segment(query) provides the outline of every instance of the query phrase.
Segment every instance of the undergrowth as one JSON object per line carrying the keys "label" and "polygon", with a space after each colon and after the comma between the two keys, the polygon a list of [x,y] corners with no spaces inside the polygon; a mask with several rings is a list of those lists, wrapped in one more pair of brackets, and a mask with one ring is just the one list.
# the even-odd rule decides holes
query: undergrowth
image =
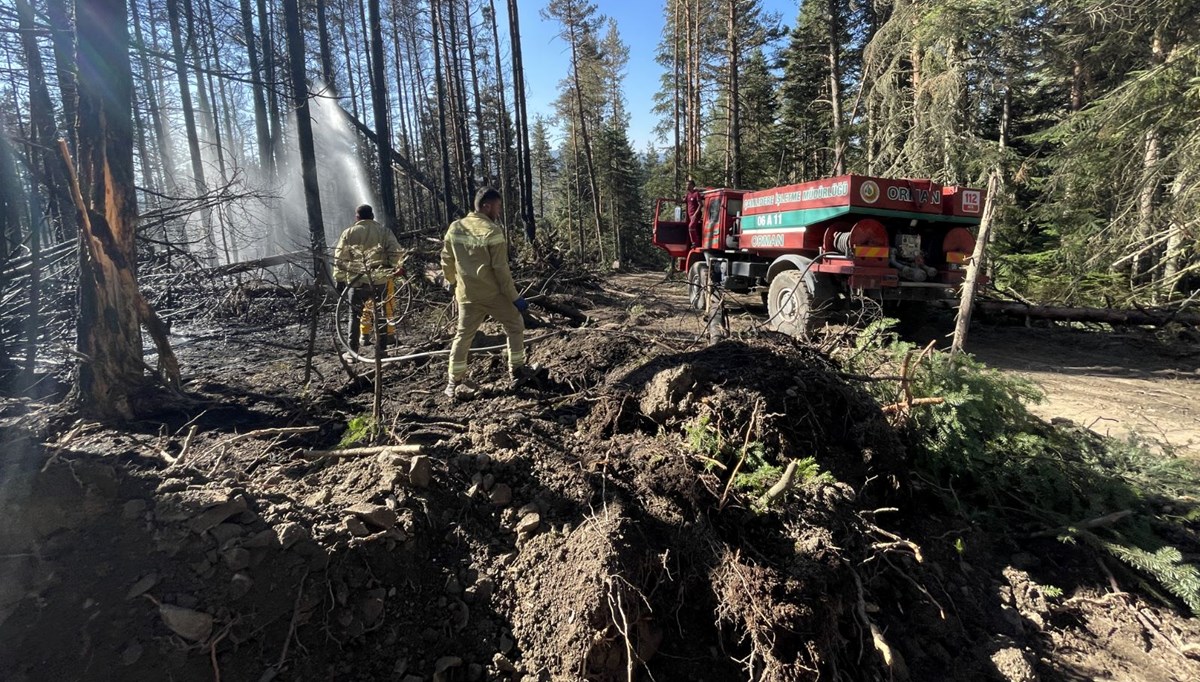
{"label": "undergrowth", "polygon": [[[689,448],[704,460],[708,470],[721,469],[724,478],[733,475],[733,488],[754,498],[759,498],[780,480],[788,463],[768,453],[763,443],[750,439],[743,445],[738,445],[726,438],[707,415],[703,415],[685,424],[684,431]],[[798,460],[793,480],[797,487],[813,482],[825,483],[835,481],[830,473],[822,471],[815,458],[808,457]]]}
{"label": "undergrowth", "polygon": [[375,418],[369,414],[353,416],[347,423],[347,427],[338,444],[337,448],[347,448],[373,441],[378,434],[379,426]]}
{"label": "undergrowth", "polygon": [[[990,369],[967,354],[925,353],[891,333],[892,321],[883,320],[864,330],[848,362],[858,373],[884,370],[892,375],[919,356],[922,360],[909,370],[911,396],[943,398],[942,404],[915,406],[900,426],[913,455],[914,477],[936,492],[950,509],[984,528],[1023,537],[1038,533],[1054,535],[1064,542],[1077,542],[1107,554],[1142,575],[1150,577],[1200,616],[1200,570],[1164,537],[1191,537],[1188,526],[1200,512],[1194,493],[1200,486],[1200,470],[1187,461],[1155,453],[1135,437],[1124,441],[1100,436],[1080,426],[1045,422],[1031,414],[1025,406],[1043,397],[1037,387],[1024,379]],[[894,382],[873,382],[865,384],[881,404],[904,400]]]}

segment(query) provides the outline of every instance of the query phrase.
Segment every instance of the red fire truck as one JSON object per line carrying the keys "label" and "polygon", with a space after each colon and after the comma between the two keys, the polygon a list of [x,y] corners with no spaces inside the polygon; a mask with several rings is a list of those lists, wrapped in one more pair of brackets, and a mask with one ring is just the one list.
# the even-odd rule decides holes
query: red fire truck
{"label": "red fire truck", "polygon": [[826,313],[859,297],[881,301],[927,301],[952,296],[965,275],[965,265],[976,244],[972,229],[979,224],[984,201],[983,190],[943,185],[930,181],[844,175],[838,177],[756,191],[722,188],[702,189],[700,244],[691,244],[683,200],[657,199],[652,242],[670,255],[677,271],[687,272],[691,302],[699,311],[705,309],[710,286],[736,293],[764,292],[772,329],[800,337],[824,322]]}

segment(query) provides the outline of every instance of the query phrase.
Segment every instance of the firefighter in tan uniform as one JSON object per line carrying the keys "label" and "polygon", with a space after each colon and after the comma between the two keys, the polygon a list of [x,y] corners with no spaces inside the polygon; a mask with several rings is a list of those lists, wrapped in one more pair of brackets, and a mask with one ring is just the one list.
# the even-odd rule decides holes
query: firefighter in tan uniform
{"label": "firefighter in tan uniform", "polygon": [[[364,308],[368,302],[378,302],[384,310],[384,318],[390,317],[390,280],[403,271],[403,251],[394,234],[375,220],[372,207],[365,204],[356,209],[356,223],[342,232],[334,252],[334,278],[339,292],[350,289],[349,297],[351,309],[349,332],[349,347],[356,353],[360,346],[360,331],[365,344],[371,326],[361,327],[361,322],[365,320]],[[391,344],[391,325],[375,319],[373,324],[377,342],[381,349]]]}
{"label": "firefighter in tan uniform", "polygon": [[528,305],[517,292],[509,267],[507,245],[503,231],[496,221],[501,215],[501,196],[494,188],[480,189],[475,198],[475,211],[450,225],[445,237],[441,258],[443,272],[447,285],[454,288],[459,310],[458,324],[451,348],[448,383],[445,393],[452,398],[473,388],[464,379],[467,369],[468,353],[474,337],[485,318],[491,317],[503,326],[507,339],[508,362],[514,385],[525,378],[524,324],[522,314]]}

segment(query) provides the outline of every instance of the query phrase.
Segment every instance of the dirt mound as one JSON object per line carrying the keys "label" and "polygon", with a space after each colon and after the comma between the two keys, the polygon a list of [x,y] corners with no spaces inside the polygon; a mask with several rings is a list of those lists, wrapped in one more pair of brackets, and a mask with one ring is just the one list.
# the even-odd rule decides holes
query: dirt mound
{"label": "dirt mound", "polygon": [[841,480],[857,483],[872,475],[892,475],[904,467],[904,448],[875,401],[843,377],[829,359],[812,349],[773,337],[753,342],[727,341],[698,350],[674,354],[663,354],[626,372],[612,373],[608,388],[614,399],[607,410],[596,412],[589,425],[597,434],[679,428],[689,423],[704,422],[731,438],[743,436],[763,444],[768,453],[778,453],[779,458],[812,457]]}

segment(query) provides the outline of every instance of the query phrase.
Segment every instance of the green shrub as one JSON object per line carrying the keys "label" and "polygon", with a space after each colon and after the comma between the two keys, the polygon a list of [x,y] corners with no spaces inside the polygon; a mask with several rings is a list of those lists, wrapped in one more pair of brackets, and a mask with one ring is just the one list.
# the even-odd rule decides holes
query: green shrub
{"label": "green shrub", "polygon": [[[1079,538],[1158,581],[1200,615],[1200,572],[1160,536],[1195,511],[1196,506],[1190,497],[1200,484],[1200,470],[1186,461],[1157,454],[1135,437],[1124,441],[1103,437],[1079,426],[1050,424],[1032,415],[1025,405],[1043,399],[1040,391],[1025,379],[990,369],[967,354],[953,356],[935,350],[910,370],[912,394],[916,397],[941,397],[942,404],[915,407],[902,427],[913,456],[915,477],[939,492],[950,508],[993,530],[1028,532],[1062,529],[1059,535],[1065,542]],[[890,320],[869,326],[860,336],[850,363],[859,372],[886,367],[889,374],[898,372],[906,356],[915,361],[915,346],[899,341],[890,330]],[[895,382],[873,382],[866,385],[882,403],[897,400]],[[1124,510],[1134,512],[1114,522],[1083,528],[1076,525]],[[1177,514],[1169,517],[1160,511],[1167,502]]]}

